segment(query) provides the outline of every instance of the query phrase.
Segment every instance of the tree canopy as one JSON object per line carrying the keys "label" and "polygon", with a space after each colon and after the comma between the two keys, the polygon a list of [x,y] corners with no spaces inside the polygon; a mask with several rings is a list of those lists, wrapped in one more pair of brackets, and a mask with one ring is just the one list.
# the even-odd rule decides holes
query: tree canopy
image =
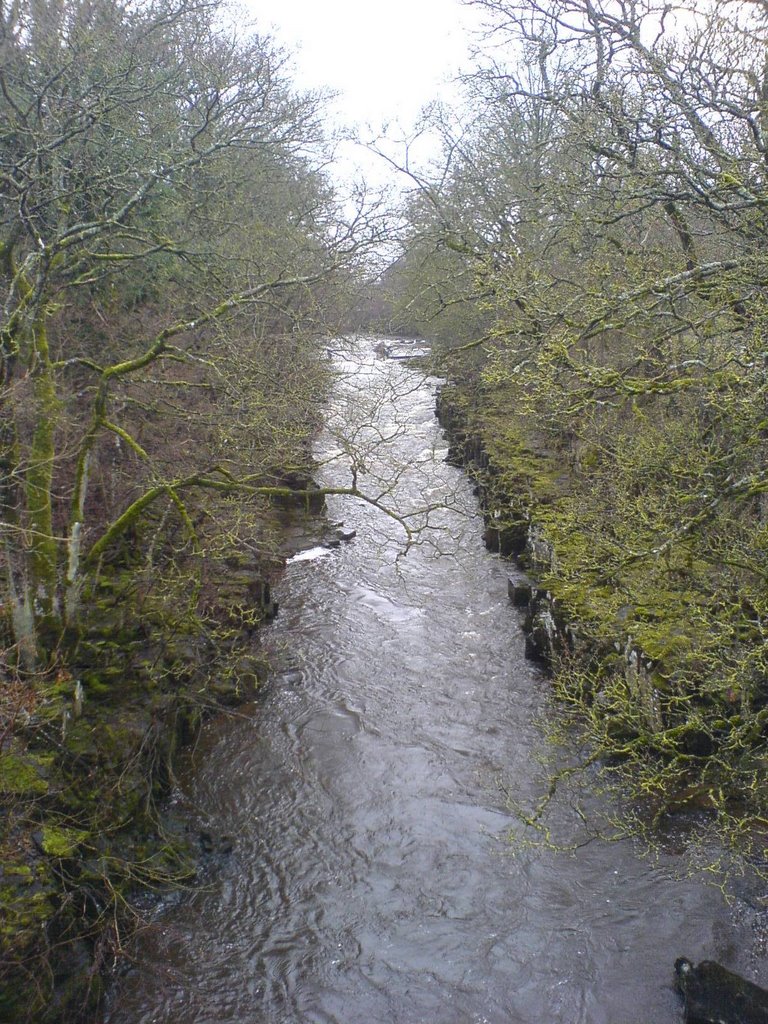
{"label": "tree canopy", "polygon": [[262,493],[307,458],[306,445],[321,384],[316,349],[310,341],[338,312],[337,296],[379,229],[362,207],[342,209],[323,170],[330,151],[323,127],[322,96],[294,89],[282,50],[267,36],[234,33],[218,0],[68,0],[44,5],[32,1],[0,4],[0,279],[3,297],[0,324],[0,487],[6,626],[27,663],[57,644],[62,629],[76,624],[82,588],[112,546],[160,503],[168,503],[191,544],[199,524],[188,497],[198,491]]}

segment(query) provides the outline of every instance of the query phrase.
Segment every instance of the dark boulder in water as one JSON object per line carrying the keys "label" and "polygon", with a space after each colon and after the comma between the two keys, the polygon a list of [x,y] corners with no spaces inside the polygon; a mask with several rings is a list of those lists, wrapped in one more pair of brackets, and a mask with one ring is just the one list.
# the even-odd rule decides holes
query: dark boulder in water
{"label": "dark boulder in water", "polygon": [[732,972],[714,961],[702,961],[696,967],[687,958],[680,958],[674,963],[678,986],[685,1000],[685,1024],[768,1024],[768,991]]}

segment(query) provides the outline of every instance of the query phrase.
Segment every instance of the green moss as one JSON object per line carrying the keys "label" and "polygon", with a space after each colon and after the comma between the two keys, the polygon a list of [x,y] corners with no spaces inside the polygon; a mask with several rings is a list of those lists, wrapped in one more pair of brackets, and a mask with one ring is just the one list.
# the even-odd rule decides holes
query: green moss
{"label": "green moss", "polygon": [[40,769],[44,767],[38,760],[28,756],[23,757],[12,753],[0,754],[0,794],[22,796],[43,795],[48,792],[48,782],[40,775]]}
{"label": "green moss", "polygon": [[23,864],[16,865],[12,864],[6,864],[2,866],[3,877],[14,877],[26,884],[31,884],[34,880],[34,875],[29,865]]}
{"label": "green moss", "polygon": [[42,923],[52,916],[54,909],[48,892],[43,891],[29,892],[15,884],[0,886],[0,936],[5,944],[14,944],[19,940],[19,934],[31,929],[36,932]]}
{"label": "green moss", "polygon": [[93,725],[85,719],[80,719],[72,724],[68,729],[65,742],[66,750],[70,753],[90,761],[96,755],[96,744]]}
{"label": "green moss", "polygon": [[84,842],[88,836],[87,832],[76,829],[46,825],[43,829],[42,847],[44,852],[50,856],[65,858],[73,856],[78,846]]}
{"label": "green moss", "polygon": [[563,461],[546,452],[533,450],[524,425],[515,423],[507,414],[490,414],[483,415],[478,424],[491,469],[497,481],[497,487],[514,503],[516,496],[527,503],[532,501],[548,504],[567,493],[569,474],[565,471]]}
{"label": "green moss", "polygon": [[90,671],[83,673],[82,682],[90,697],[107,697],[113,690],[109,683],[103,679],[104,669],[99,673]]}

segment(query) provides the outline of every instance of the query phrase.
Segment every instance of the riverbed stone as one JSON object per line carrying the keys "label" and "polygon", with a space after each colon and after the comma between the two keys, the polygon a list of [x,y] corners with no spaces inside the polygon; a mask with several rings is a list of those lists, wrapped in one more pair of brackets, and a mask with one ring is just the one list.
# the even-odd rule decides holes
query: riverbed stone
{"label": "riverbed stone", "polygon": [[557,628],[551,608],[544,604],[530,617],[530,629],[526,636],[526,657],[550,663],[557,648]]}
{"label": "riverbed stone", "polygon": [[679,958],[675,963],[677,985],[685,1000],[685,1024],[768,1024],[768,991],[713,961],[702,961],[696,966],[685,958]]}

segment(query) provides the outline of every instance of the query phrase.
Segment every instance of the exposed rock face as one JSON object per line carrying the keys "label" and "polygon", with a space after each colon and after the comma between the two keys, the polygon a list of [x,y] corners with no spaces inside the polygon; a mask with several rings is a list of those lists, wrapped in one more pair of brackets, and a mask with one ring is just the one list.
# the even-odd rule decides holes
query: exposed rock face
{"label": "exposed rock face", "polygon": [[530,658],[538,658],[549,663],[560,646],[560,637],[550,600],[548,596],[526,617],[526,656]]}
{"label": "exposed rock face", "polygon": [[546,538],[543,529],[535,524],[529,524],[523,556],[523,562],[534,572],[544,571],[552,569],[555,562],[553,546]]}
{"label": "exposed rock face", "polygon": [[[510,483],[492,464],[479,436],[468,429],[466,413],[461,406],[441,392],[437,397],[436,414],[449,442],[448,461],[467,469],[475,482],[475,493],[479,499],[485,519],[484,539],[487,547],[505,557],[512,557],[521,569],[537,577],[557,575],[558,567],[556,553],[542,526],[531,520],[524,501],[517,501],[509,489]],[[584,653],[585,648],[558,599],[548,590],[526,581],[513,578],[509,582],[509,595],[514,606],[524,611],[525,656],[550,667],[565,655]],[[618,632],[615,650],[631,693],[644,714],[648,730],[655,732],[662,727],[658,698],[653,679],[653,666],[631,637]]]}
{"label": "exposed rock face", "polygon": [[519,608],[528,608],[532,599],[533,589],[530,584],[511,579],[508,580],[508,593],[514,607]]}
{"label": "exposed rock face", "polygon": [[696,967],[687,958],[680,958],[674,963],[678,986],[685,1000],[685,1024],[768,1024],[768,991],[730,971],[714,961],[702,961]]}
{"label": "exposed rock face", "polygon": [[286,471],[275,475],[274,484],[275,488],[281,488],[294,493],[273,494],[271,500],[274,507],[284,509],[293,509],[312,514],[318,514],[323,512],[325,507],[325,496],[314,480],[306,473],[298,471]]}
{"label": "exposed rock face", "polygon": [[524,628],[526,635],[525,657],[548,664],[567,650],[571,649],[573,640],[570,629],[562,619],[556,601],[549,591],[510,578],[508,585],[508,591],[510,599],[515,607],[525,610]]}

